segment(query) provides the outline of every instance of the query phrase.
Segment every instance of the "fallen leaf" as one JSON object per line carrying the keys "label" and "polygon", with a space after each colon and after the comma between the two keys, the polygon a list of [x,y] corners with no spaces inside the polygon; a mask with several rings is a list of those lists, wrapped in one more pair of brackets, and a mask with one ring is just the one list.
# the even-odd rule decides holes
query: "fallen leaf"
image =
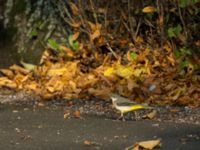
{"label": "fallen leaf", "polygon": [[0,77],[0,87],[1,87],[5,86],[3,87],[13,88],[17,88],[17,84],[11,80],[10,80],[6,77]]}
{"label": "fallen leaf", "polygon": [[144,7],[142,11],[144,13],[151,13],[156,12],[156,8],[152,6],[146,6],[148,7]]}
{"label": "fallen leaf", "polygon": [[104,76],[109,76],[113,75],[114,71],[114,68],[112,67],[107,68],[104,72]]}
{"label": "fallen leaf", "polygon": [[157,113],[157,111],[155,110],[151,111],[153,112],[148,113],[148,114],[143,116],[143,118],[150,119],[156,118],[155,117]]}
{"label": "fallen leaf", "polygon": [[70,116],[70,111],[69,110],[65,110],[63,117],[64,119],[68,119]]}
{"label": "fallen leaf", "polygon": [[84,143],[84,145],[89,146],[93,145],[94,143],[93,142],[89,140],[85,140]]}
{"label": "fallen leaf", "polygon": [[72,57],[74,57],[75,53],[74,55],[74,51],[69,48],[65,46],[60,46],[59,48],[67,54],[67,56]]}
{"label": "fallen leaf", "polygon": [[0,69],[0,73],[1,72],[6,76],[9,78],[13,78],[14,76],[14,74],[12,70],[8,69]]}
{"label": "fallen leaf", "polygon": [[153,149],[156,147],[162,146],[161,145],[161,140],[159,139],[155,140],[152,140],[139,142],[138,145],[143,148],[146,149],[152,150]]}
{"label": "fallen leaf", "polygon": [[13,65],[9,68],[14,71],[15,71],[15,73],[19,72],[20,73],[25,74],[25,75],[29,73],[29,71],[19,66],[14,64],[15,65]]}
{"label": "fallen leaf", "polygon": [[76,41],[78,38],[80,34],[80,32],[75,32],[72,37],[73,41]]}
{"label": "fallen leaf", "polygon": [[75,118],[81,118],[81,112],[78,110],[76,110],[73,114]]}
{"label": "fallen leaf", "polygon": [[101,34],[99,29],[95,30],[91,35],[90,33],[90,38],[92,41],[99,37]]}
{"label": "fallen leaf", "polygon": [[36,65],[28,63],[23,62],[25,61],[20,61],[20,62],[26,70],[31,71],[35,69],[36,67]]}
{"label": "fallen leaf", "polygon": [[132,67],[130,66],[128,66],[118,65],[115,70],[114,73],[119,76],[124,78],[128,78],[134,74],[134,71]]}
{"label": "fallen leaf", "polygon": [[171,108],[170,110],[169,108],[169,112],[174,113],[180,112],[180,109],[175,108]]}

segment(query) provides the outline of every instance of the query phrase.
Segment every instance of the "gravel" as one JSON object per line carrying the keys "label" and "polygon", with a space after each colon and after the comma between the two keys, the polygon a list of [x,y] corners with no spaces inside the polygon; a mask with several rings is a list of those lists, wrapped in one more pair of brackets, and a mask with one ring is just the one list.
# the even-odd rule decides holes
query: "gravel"
{"label": "gravel", "polygon": [[[76,100],[78,99],[70,100],[61,100],[43,101],[37,96],[32,93],[22,92],[18,92],[7,90],[0,90],[0,104],[2,108],[4,104],[14,105],[18,105],[22,107],[29,105],[30,105],[37,108],[38,107],[47,107],[51,109],[62,108],[63,112],[63,114],[67,114],[68,112],[68,117],[78,117],[93,116],[102,117],[109,119],[118,119],[120,115],[118,111],[113,108],[110,100],[105,101],[97,98],[93,98],[89,100]],[[184,123],[200,125],[200,108],[193,108],[186,106],[153,106],[155,107],[151,110],[139,110],[135,113],[132,112],[125,114],[125,117],[126,121],[133,121],[138,120],[149,119],[159,121],[171,122],[180,123]],[[79,116],[77,116],[76,112],[80,112]]]}

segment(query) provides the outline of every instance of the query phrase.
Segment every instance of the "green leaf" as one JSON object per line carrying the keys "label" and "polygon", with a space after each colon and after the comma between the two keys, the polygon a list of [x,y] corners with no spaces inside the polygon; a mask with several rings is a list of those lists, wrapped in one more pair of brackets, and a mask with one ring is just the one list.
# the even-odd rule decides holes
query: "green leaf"
{"label": "green leaf", "polygon": [[30,38],[37,37],[38,36],[38,32],[35,30],[34,30],[30,32],[29,36]]}
{"label": "green leaf", "polygon": [[184,69],[184,68],[189,66],[189,61],[187,60],[183,60],[185,61],[181,61],[180,66],[179,66],[181,70]]}
{"label": "green leaf", "polygon": [[170,16],[169,12],[167,15],[166,13],[165,19],[166,23],[168,23]]}
{"label": "green leaf", "polygon": [[181,32],[182,30],[181,24],[180,26],[179,23],[176,27],[172,27],[168,29],[168,34],[169,38],[177,37]]}
{"label": "green leaf", "polygon": [[71,49],[77,50],[79,47],[79,42],[78,41],[74,41],[73,39],[73,35],[69,35],[68,39],[69,45],[73,48]]}
{"label": "green leaf", "polygon": [[56,41],[52,39],[48,39],[48,44],[51,48],[55,50],[59,50],[59,45]]}
{"label": "green leaf", "polygon": [[133,60],[136,60],[138,56],[135,52],[131,52],[130,55]]}
{"label": "green leaf", "polygon": [[189,0],[180,0],[180,7],[183,8],[187,7],[188,3],[189,5]]}
{"label": "green leaf", "polygon": [[182,53],[178,50],[174,50],[174,55],[176,58],[180,58],[182,55]]}

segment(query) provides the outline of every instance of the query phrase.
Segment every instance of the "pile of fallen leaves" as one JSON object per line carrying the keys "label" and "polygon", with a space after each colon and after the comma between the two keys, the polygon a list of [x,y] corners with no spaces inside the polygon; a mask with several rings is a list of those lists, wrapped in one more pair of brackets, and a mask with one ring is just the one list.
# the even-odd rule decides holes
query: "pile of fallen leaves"
{"label": "pile of fallen leaves", "polygon": [[[63,45],[51,39],[48,40],[49,49],[45,50],[42,56],[40,65],[36,66],[21,61],[21,65],[14,65],[7,69],[1,69],[2,77],[0,77],[0,87],[11,88],[9,89],[31,91],[41,96],[43,100],[60,99],[87,98],[94,96],[107,99],[110,92],[116,92],[135,101],[163,105],[169,104],[188,105],[196,107],[200,105],[200,86],[199,66],[199,62],[196,55],[192,55],[190,51],[186,48],[182,48],[176,52],[172,40],[164,40],[160,43],[155,41],[157,34],[142,34],[143,30],[149,31],[145,27],[145,22],[141,28],[141,18],[136,17],[138,20],[136,25],[132,21],[132,26],[128,24],[132,20],[129,15],[130,12],[123,11],[119,12],[122,5],[116,5],[112,4],[113,9],[109,8],[110,4],[106,7],[103,3],[96,10],[91,0],[90,5],[86,5],[87,7],[83,8],[75,3],[69,2],[69,9],[72,11],[70,17],[67,11],[68,7],[61,1],[61,11],[62,17],[71,28],[72,33],[68,38],[68,43]],[[148,6],[142,9],[142,12],[148,14],[156,12],[154,7]],[[148,20],[145,20],[153,31],[152,26]],[[162,21],[162,15],[155,22]],[[200,41],[196,41],[196,46],[199,46]],[[131,31],[136,28],[135,34]],[[119,16],[119,19],[114,18]]]}
{"label": "pile of fallen leaves", "polygon": [[[178,74],[177,67],[178,61],[175,59],[170,51],[169,45],[165,44],[165,54],[163,55],[159,54],[159,49],[153,49],[149,47],[140,47],[140,49],[135,49],[130,43],[129,50],[122,56],[116,54],[117,58],[113,57],[112,54],[104,55],[97,53],[93,56],[97,63],[102,62],[96,67],[92,67],[91,64],[84,65],[83,58],[76,58],[75,54],[71,60],[66,60],[60,56],[56,57],[48,50],[45,51],[41,60],[41,65],[36,66],[22,62],[22,66],[14,65],[7,69],[1,69],[0,71],[4,76],[0,77],[0,86],[16,90],[32,91],[39,95],[44,99],[48,100],[53,99],[89,98],[91,96],[95,96],[107,99],[108,92],[117,92],[124,96],[128,97],[135,101],[142,102],[154,103],[162,105],[169,104],[176,104],[198,106],[200,105],[199,96],[200,96],[199,92],[200,88],[199,83],[199,76],[197,75],[187,73],[184,77]],[[90,68],[85,72],[85,67]]]}

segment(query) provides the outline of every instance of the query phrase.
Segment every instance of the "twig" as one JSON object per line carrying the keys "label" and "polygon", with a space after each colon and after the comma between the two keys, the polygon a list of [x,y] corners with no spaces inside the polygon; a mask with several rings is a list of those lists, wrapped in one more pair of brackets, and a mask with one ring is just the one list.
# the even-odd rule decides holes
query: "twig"
{"label": "twig", "polygon": [[108,46],[106,46],[110,51],[117,60],[118,60],[118,56],[117,55],[112,49],[109,43],[107,41],[106,44]]}
{"label": "twig", "polygon": [[181,22],[182,22],[184,33],[186,37],[187,40],[188,38],[188,36],[185,23],[182,15],[180,7],[180,3],[179,0],[177,1],[178,3],[178,10]]}

